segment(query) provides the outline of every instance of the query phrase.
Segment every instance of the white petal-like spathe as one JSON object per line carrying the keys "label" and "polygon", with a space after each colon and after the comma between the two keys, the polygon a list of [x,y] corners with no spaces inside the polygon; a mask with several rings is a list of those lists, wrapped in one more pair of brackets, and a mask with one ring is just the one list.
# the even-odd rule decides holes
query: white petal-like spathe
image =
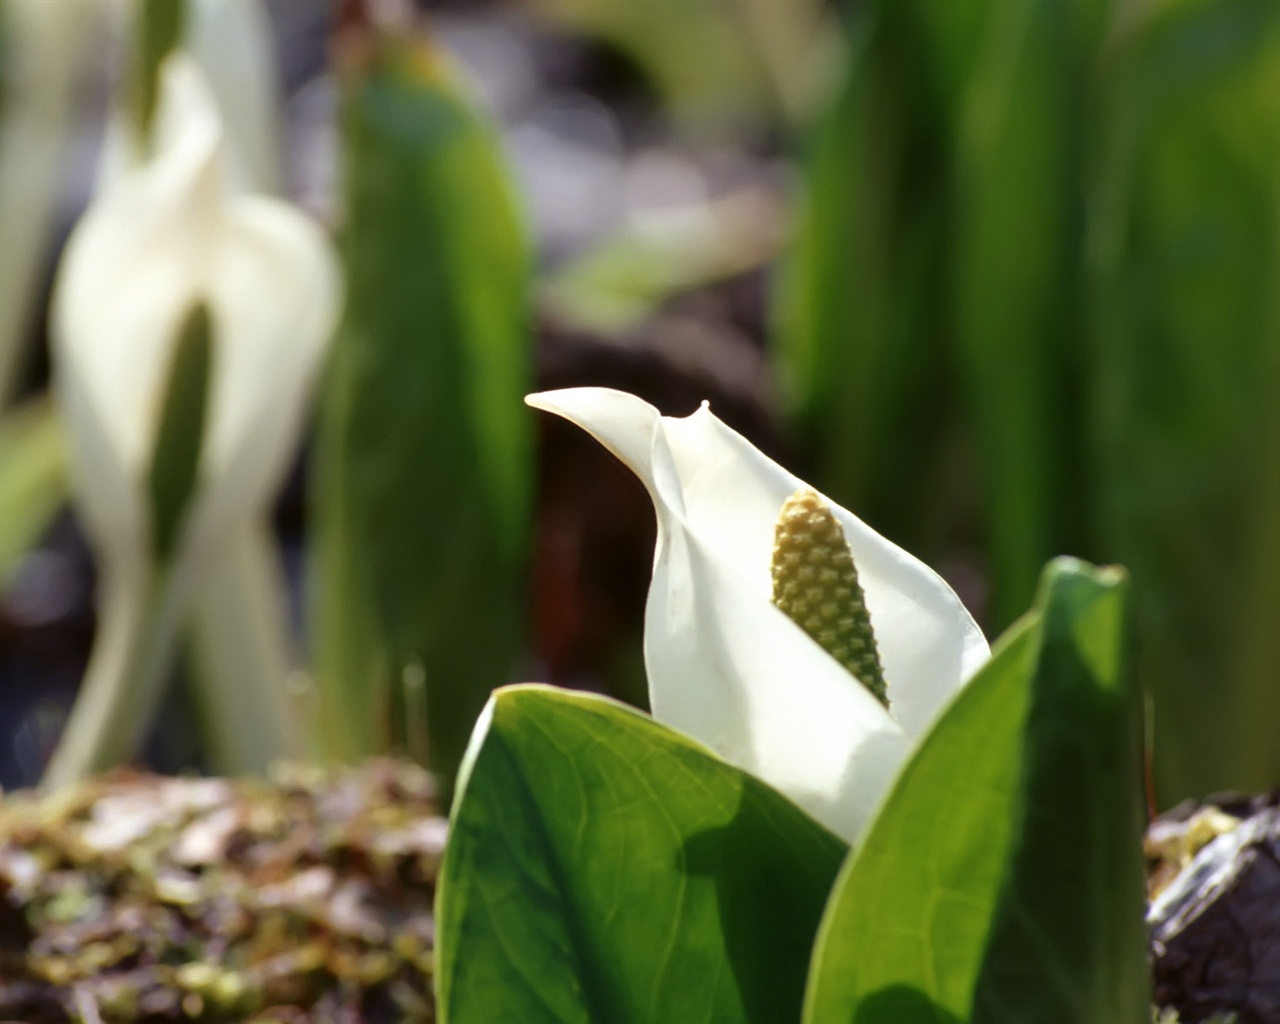
{"label": "white petal-like spathe", "polygon": [[659,539],[646,614],[645,649],[653,714],[778,788],[835,831],[852,840],[869,819],[912,746],[963,683],[990,655],[982,634],[954,593],[932,570],[830,502],[853,549],[884,664],[892,711],[891,715],[831,657],[771,603],[770,563],[776,518],[785,499],[805,484],[770,460],[704,408],[684,419],[665,417],[636,397],[607,389],[583,388],[530,396],[529,405],[559,414],[583,427],[636,472],[651,494],[659,520]]}
{"label": "white petal-like spathe", "polygon": [[223,114],[229,138],[227,170],[231,191],[273,194],[282,191],[280,106],[282,99],[277,73],[269,18],[262,0],[189,0],[185,44],[203,72]]}
{"label": "white petal-like spathe", "polygon": [[[293,447],[306,398],[336,316],[341,279],[330,245],[318,226],[287,204],[261,197],[227,197],[221,167],[222,132],[217,109],[193,61],[181,54],[169,58],[163,67],[154,160],[115,179],[89,208],[67,243],[54,300],[53,323],[61,392],[73,424],[73,441],[85,508],[98,533],[116,534],[122,520],[137,521],[140,496],[120,498],[121,492],[142,487],[152,454],[172,353],[181,325],[198,302],[209,305],[213,329],[210,392],[200,470],[202,521],[256,510],[266,499]],[[91,422],[104,436],[86,438]],[[117,507],[107,507],[101,495],[110,496]]]}
{"label": "white petal-like spathe", "polygon": [[[276,194],[282,191],[280,104],[281,92],[271,38],[269,18],[261,0],[182,0],[187,6],[181,47],[197,64],[222,113],[224,174],[231,194]],[[138,136],[130,91],[121,88],[108,118],[99,162],[96,192],[102,192],[121,176],[144,162],[149,149]],[[141,0],[117,0],[108,4],[115,17],[115,33],[124,38],[124,49],[132,48],[143,19]]]}

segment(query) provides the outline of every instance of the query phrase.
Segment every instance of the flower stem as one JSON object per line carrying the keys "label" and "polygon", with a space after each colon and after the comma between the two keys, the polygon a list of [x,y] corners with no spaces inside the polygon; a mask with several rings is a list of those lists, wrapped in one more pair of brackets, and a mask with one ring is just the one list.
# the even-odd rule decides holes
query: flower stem
{"label": "flower stem", "polygon": [[288,637],[285,585],[269,531],[260,521],[243,525],[229,540],[217,559],[210,559],[193,596],[193,645],[198,706],[205,723],[203,730],[215,768],[226,774],[264,773],[273,760],[297,755],[297,730],[291,727],[291,711],[286,682],[292,659]]}
{"label": "flower stem", "polygon": [[172,660],[187,576],[173,567],[156,570],[104,565],[98,632],[82,685],[56,749],[40,782],[43,789],[57,789],[131,759],[154,719]]}

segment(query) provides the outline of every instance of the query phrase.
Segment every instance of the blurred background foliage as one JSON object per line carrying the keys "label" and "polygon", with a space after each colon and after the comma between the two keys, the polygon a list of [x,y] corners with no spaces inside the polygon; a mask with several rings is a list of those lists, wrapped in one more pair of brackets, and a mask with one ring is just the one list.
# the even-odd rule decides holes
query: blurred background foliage
{"label": "blurred background foliage", "polygon": [[451,775],[495,680],[508,679],[523,638],[524,582],[530,517],[531,428],[521,400],[531,387],[527,245],[492,128],[460,95],[448,60],[425,40],[374,36],[372,45],[340,54],[346,310],[333,353],[315,453],[315,617],[320,732],[330,750],[347,757],[370,756],[396,746]]}
{"label": "blurred background foliage", "polygon": [[972,558],[987,593],[987,627],[1000,630],[1027,606],[1038,565],[1061,550],[1130,566],[1138,598],[1140,671],[1153,697],[1157,781],[1163,800],[1229,787],[1266,788],[1280,779],[1280,750],[1257,724],[1280,716],[1280,635],[1258,624],[1280,621],[1275,587],[1280,516],[1266,493],[1280,456],[1274,442],[1280,339],[1280,6],[1253,2],[943,4],[923,2],[862,4],[849,21],[853,52],[847,76],[811,147],[806,211],[779,298],[779,342],[789,410],[816,477],[834,495],[925,559]]}
{"label": "blurred background foliage", "polygon": [[[394,747],[449,770],[488,688],[525,677],[610,691],[643,702],[638,630],[652,552],[652,515],[636,481],[570,427],[534,420],[518,402],[525,389],[593,384],[625,388],[678,415],[708,397],[719,415],[890,537],[941,569],[993,636],[1028,606],[1043,562],[1060,553],[1127,564],[1133,573],[1142,680],[1152,696],[1158,800],[1280,784],[1280,314],[1280,5],[1267,0],[546,0],[534,2],[430,2],[370,33],[378,4],[267,0],[284,94],[289,194],[334,226],[347,272],[348,304],[317,404],[317,429],[278,503],[274,529],[288,569],[298,651],[288,685],[324,756],[352,757]],[[92,567],[62,502],[59,426],[39,402],[47,377],[43,319],[13,306],[0,315],[24,347],[12,360],[23,401],[0,425],[0,724],[0,777],[7,786],[34,781],[63,720],[92,637]],[[89,194],[112,58],[109,47],[86,67],[55,188],[62,232]],[[146,756],[161,768],[207,764],[177,686]],[[14,60],[0,52],[0,181],[27,124]],[[44,261],[25,288],[41,306],[60,231],[0,222],[0,269],[37,234]]]}

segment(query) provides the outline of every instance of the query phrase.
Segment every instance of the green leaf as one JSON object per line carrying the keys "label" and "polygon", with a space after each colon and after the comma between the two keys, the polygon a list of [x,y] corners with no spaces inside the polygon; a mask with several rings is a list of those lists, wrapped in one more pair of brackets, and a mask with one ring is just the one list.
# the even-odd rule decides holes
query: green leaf
{"label": "green leaf", "polygon": [[1130,46],[1113,60],[1116,68],[1089,248],[1095,253],[1091,350],[1095,353],[1098,519],[1107,551],[1130,567],[1138,583],[1139,677],[1154,695],[1155,775],[1162,804],[1227,788],[1265,789],[1280,783],[1280,750],[1272,728],[1280,713],[1276,668],[1280,663],[1280,558],[1280,519],[1274,497],[1280,378],[1280,110],[1280,5],[1263,3],[1187,0],[1154,5],[1128,36]]}
{"label": "green leaf", "polygon": [[904,770],[863,843],[842,870],[818,936],[804,1011],[808,1024],[935,1024],[952,1021],[1033,1024],[1129,1024],[1149,1018],[1144,897],[1139,695],[1125,670],[1126,580],[1122,572],[1059,559],[1046,570],[1036,609],[1007,633],[986,665],[932,730]]}
{"label": "green leaf", "polygon": [[487,1024],[498,1021],[616,1024],[729,1021],[791,1023],[798,1018],[806,966],[821,910],[846,847],[779,794],[654,720],[605,698],[523,685],[497,692],[474,734],[451,824],[438,898],[440,1012],[443,1024]]}
{"label": "green leaf", "polygon": [[43,789],[58,789],[134,760],[155,718],[173,662],[174,648],[188,608],[187,595],[191,592],[193,561],[181,559],[163,566],[138,563],[106,564],[99,580],[99,614],[94,646],[69,716],[40,782]]}
{"label": "green leaf", "polygon": [[411,750],[447,776],[455,769],[469,730],[493,686],[509,681],[521,638],[531,482],[531,426],[522,402],[530,381],[527,245],[517,218],[494,131],[462,97],[442,56],[414,38],[371,38],[364,63],[346,72],[342,105],[346,225],[342,242],[348,298],[322,403],[316,458],[317,588],[314,623],[323,721],[331,754],[353,757],[410,745],[415,732],[407,720],[425,684],[430,750]]}
{"label": "green leaf", "polygon": [[[1081,437],[1074,403],[1080,374],[1076,294],[1078,221],[1084,188],[1077,165],[1085,121],[1078,67],[1084,62],[1071,40],[1072,4],[1027,0],[982,4],[982,37],[966,47],[973,69],[951,129],[956,143],[954,238],[949,260],[953,268],[956,340],[969,411],[976,433],[986,494],[994,627],[1004,628],[1030,603],[1041,565],[1058,550],[1081,550],[1083,522],[1071,500],[1078,487]],[[924,3],[925,13],[945,5]]]}
{"label": "green leaf", "polygon": [[208,306],[200,302],[192,308],[183,321],[168,369],[163,405],[158,419],[154,449],[147,479],[150,512],[152,553],[162,564],[172,555],[185,520],[190,500],[198,487],[200,459],[206,424],[206,410],[210,388],[213,324]]}
{"label": "green leaf", "polygon": [[0,588],[6,583],[22,556],[36,543],[54,515],[65,502],[68,494],[67,457],[62,423],[53,406],[41,398],[12,411],[0,420]]}
{"label": "green leaf", "polygon": [[159,70],[166,56],[180,44],[186,19],[186,0],[140,0],[137,11],[136,40],[132,71],[132,108],[139,139],[149,140],[159,92]]}
{"label": "green leaf", "polygon": [[786,0],[781,18],[765,16],[758,29],[751,3],[724,4],[709,0],[648,0],[640,4],[619,3],[614,0],[537,0],[537,13],[571,34],[595,36],[627,57],[657,89],[672,115],[705,134],[728,121],[781,116],[792,102],[813,62],[813,24],[820,10],[813,0]]}
{"label": "green leaf", "polygon": [[611,234],[551,272],[539,287],[539,307],[570,327],[610,336],[637,328],[672,297],[762,266],[774,255],[775,247],[769,229],[761,230],[759,211],[751,210],[752,198],[732,196],[676,210],[667,210],[643,219],[631,218]]}

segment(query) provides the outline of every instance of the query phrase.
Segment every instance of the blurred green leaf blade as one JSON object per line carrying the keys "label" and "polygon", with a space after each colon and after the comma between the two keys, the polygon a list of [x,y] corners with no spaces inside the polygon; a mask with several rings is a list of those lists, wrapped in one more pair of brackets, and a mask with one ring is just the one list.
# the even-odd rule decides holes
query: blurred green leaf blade
{"label": "blurred green leaf blade", "polygon": [[935,494],[957,406],[944,384],[953,367],[945,305],[944,238],[936,226],[948,220],[946,140],[936,131],[938,100],[927,77],[917,73],[926,60],[913,3],[875,2],[859,5],[851,20],[850,64],[807,146],[796,240],[778,278],[775,331],[785,404],[796,436],[814,462],[802,475],[891,537],[928,559],[940,520]]}
{"label": "blurred green leaf blade", "polygon": [[0,419],[0,586],[6,583],[22,557],[35,543],[68,497],[67,456],[62,423],[51,403],[44,399],[37,399],[13,410]]}
{"label": "blurred green leaf blade", "polygon": [[497,692],[472,742],[442,870],[437,910],[441,938],[439,988],[442,1020],[450,1024],[504,1020],[645,1022],[698,1021],[790,1022],[797,1019],[814,931],[846,846],[779,794],[652,719],[605,698],[524,685]]}
{"label": "blurred green leaf blade", "polygon": [[1186,0],[1153,5],[1111,56],[1113,105],[1105,121],[1094,217],[1090,220],[1091,348],[1096,383],[1097,518],[1106,550],[1130,567],[1138,584],[1140,676],[1155,698],[1155,775],[1162,804],[1229,788],[1264,790],[1280,782],[1280,755],[1271,725],[1280,713],[1274,666],[1280,662],[1277,538],[1280,527],[1269,492],[1276,462],[1276,411],[1280,385],[1280,6]]}
{"label": "blurred green leaf blade", "polygon": [[520,644],[524,565],[529,532],[530,430],[521,399],[529,389],[528,253],[494,132],[460,93],[446,59],[419,39],[380,37],[362,63],[346,72],[342,105],[346,218],[343,248],[349,296],[323,398],[316,464],[318,594],[314,603],[322,713],[331,754],[356,756],[410,743],[414,731],[405,721],[425,681],[429,726],[429,764],[448,775],[455,768],[468,732],[491,687],[507,681]]}
{"label": "blurred green leaf blade", "polygon": [[208,306],[199,302],[189,311],[178,332],[178,338],[167,368],[167,384],[157,422],[154,447],[147,477],[147,490],[150,501],[152,554],[162,564],[172,557],[199,480],[201,451],[207,425],[206,419],[213,354],[212,341],[214,328]]}
{"label": "blurred green leaf blade", "polygon": [[908,1024],[954,1021],[1087,1023],[1143,1021],[1149,1013],[1144,902],[1139,699],[1125,668],[1127,585],[1122,573],[1061,559],[1046,570],[1036,610],[1015,625],[908,764],[866,839],[841,872],[815,947],[805,1011],[808,1023]]}
{"label": "blurred green leaf blade", "polygon": [[180,45],[188,15],[187,0],[142,0],[136,6],[136,38],[132,60],[132,112],[135,129],[140,139],[149,140],[159,94],[159,74],[162,63],[169,52]]}
{"label": "blurred green leaf blade", "polygon": [[[1067,495],[1080,492],[1080,433],[1074,429],[1071,404],[1079,390],[1074,291],[1082,184],[1077,167],[1085,112],[1076,86],[1078,56],[1071,42],[1069,5],[1032,1],[984,4],[980,38],[968,52],[973,65],[950,126],[956,148],[954,241],[949,258],[953,274],[957,352],[976,437],[984,488],[995,628],[1003,628],[1030,604],[1040,566],[1059,550],[1080,550],[1083,517],[1072,515]],[[940,5],[921,4],[926,14]]]}

